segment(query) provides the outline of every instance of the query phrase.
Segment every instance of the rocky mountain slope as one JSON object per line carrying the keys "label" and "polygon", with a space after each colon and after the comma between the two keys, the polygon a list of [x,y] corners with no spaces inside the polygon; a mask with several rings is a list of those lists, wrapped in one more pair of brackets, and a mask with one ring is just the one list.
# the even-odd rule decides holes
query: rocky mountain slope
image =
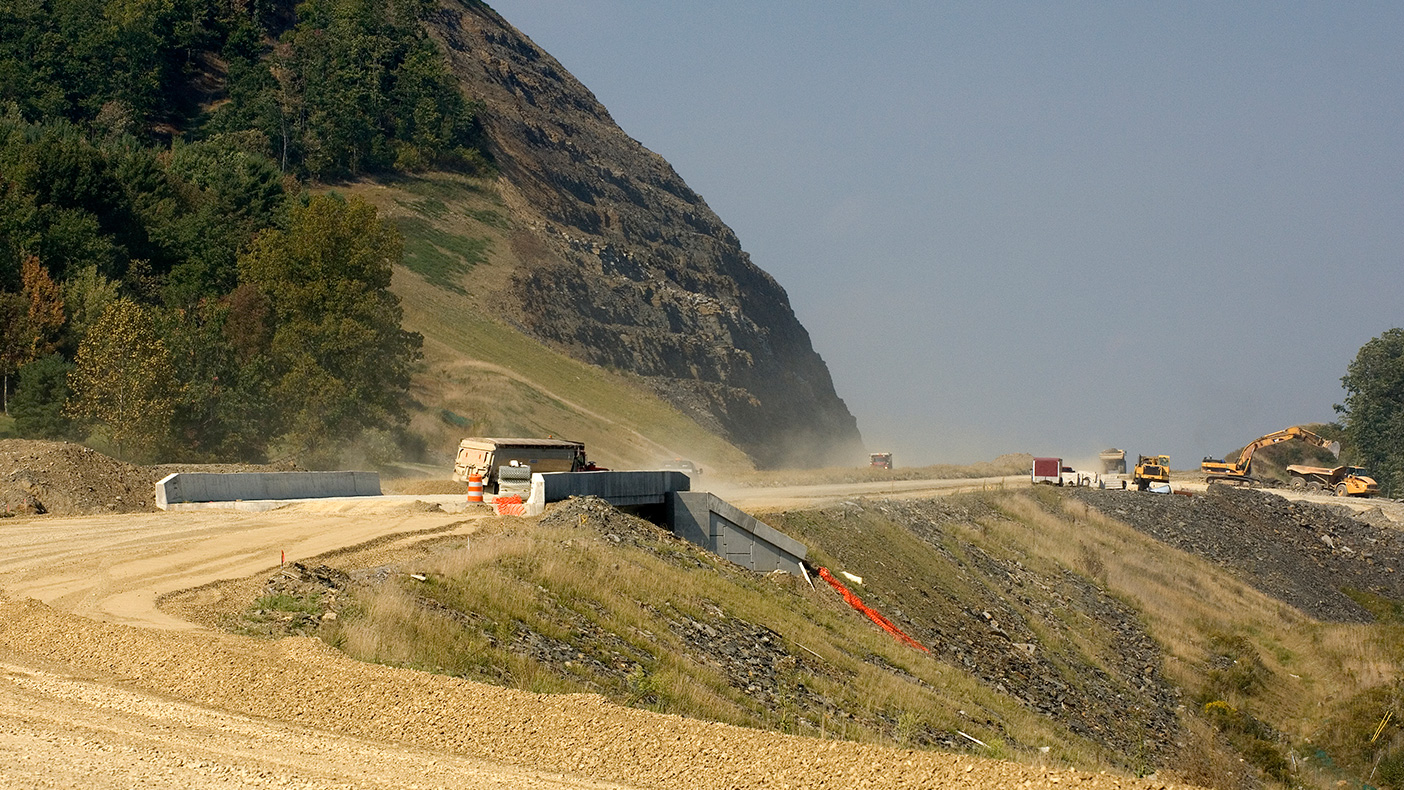
{"label": "rocky mountain slope", "polygon": [[782,286],[752,262],[733,233],[661,158],[626,135],[589,91],[553,59],[483,3],[450,0],[428,21],[430,31],[443,45],[466,94],[482,102],[480,119],[501,176],[499,187],[514,224],[513,250],[521,265],[482,303],[493,305],[501,318],[582,361],[641,376],[648,386],[703,425],[722,434],[764,466],[853,462],[861,447],[856,421],[835,391],[827,368],[794,314]]}

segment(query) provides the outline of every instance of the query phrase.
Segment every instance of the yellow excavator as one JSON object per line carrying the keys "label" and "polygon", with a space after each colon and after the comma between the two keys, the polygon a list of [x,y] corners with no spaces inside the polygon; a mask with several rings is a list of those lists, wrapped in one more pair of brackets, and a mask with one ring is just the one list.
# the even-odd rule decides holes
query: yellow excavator
{"label": "yellow excavator", "polygon": [[1206,473],[1207,482],[1225,482],[1241,484],[1252,484],[1260,482],[1250,476],[1252,458],[1255,452],[1261,448],[1292,439],[1298,439],[1314,446],[1328,449],[1337,457],[1340,452],[1339,442],[1330,441],[1299,426],[1293,426],[1288,428],[1265,435],[1250,443],[1241,451],[1237,460],[1233,462],[1227,462],[1221,459],[1204,458],[1201,465],[1201,471]]}

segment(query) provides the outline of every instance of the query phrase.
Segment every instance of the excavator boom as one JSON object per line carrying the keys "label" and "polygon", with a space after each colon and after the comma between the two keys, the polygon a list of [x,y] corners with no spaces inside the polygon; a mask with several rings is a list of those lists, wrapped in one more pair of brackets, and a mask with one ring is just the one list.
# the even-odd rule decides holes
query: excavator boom
{"label": "excavator boom", "polygon": [[1249,481],[1253,455],[1261,448],[1292,439],[1299,439],[1317,447],[1329,449],[1334,455],[1339,456],[1340,450],[1339,443],[1328,440],[1299,426],[1294,426],[1262,436],[1245,446],[1236,461],[1228,462],[1220,459],[1204,458],[1200,469],[1208,475],[1208,480]]}

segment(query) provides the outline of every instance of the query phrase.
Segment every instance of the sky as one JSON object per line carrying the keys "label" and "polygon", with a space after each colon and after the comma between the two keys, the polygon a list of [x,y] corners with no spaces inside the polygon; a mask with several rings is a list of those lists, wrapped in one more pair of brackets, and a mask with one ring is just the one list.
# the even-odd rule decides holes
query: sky
{"label": "sky", "polygon": [[490,6],[556,58],[594,93],[625,132],[665,158],[736,234],[756,264],[780,281],[871,449],[895,452],[898,465],[975,462],[1011,451],[1088,460],[1106,446],[1171,457],[1174,469],[1190,468],[1288,425],[1335,420],[1345,369],[1363,344],[1404,319],[1404,4],[1393,2],[838,2],[834,0],[713,0],[701,4],[637,0],[490,0]]}

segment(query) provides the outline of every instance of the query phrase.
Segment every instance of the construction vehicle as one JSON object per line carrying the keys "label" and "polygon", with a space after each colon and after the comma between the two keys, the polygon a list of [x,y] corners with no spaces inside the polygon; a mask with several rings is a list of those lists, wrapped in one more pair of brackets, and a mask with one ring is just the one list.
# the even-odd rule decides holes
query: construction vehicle
{"label": "construction vehicle", "polygon": [[893,469],[893,454],[889,452],[870,453],[870,468]]}
{"label": "construction vehicle", "polygon": [[1331,468],[1296,465],[1290,465],[1285,468],[1291,476],[1289,486],[1294,489],[1315,492],[1325,490],[1332,491],[1336,496],[1343,497],[1349,496],[1370,497],[1378,494],[1378,484],[1374,479],[1368,476],[1364,468],[1353,466],[1342,466]]}
{"label": "construction vehicle", "polygon": [[1299,439],[1314,446],[1330,450],[1338,458],[1340,451],[1339,443],[1328,440],[1299,426],[1293,426],[1263,436],[1244,447],[1236,461],[1232,462],[1207,457],[1203,459],[1201,466],[1208,482],[1223,482],[1246,485],[1260,484],[1262,482],[1250,476],[1253,455],[1261,448],[1292,439]]}
{"label": "construction vehicle", "polygon": [[675,458],[658,465],[657,468],[661,470],[674,471],[679,471],[686,474],[691,478],[695,478],[702,474],[702,468],[690,460],[682,458]]}
{"label": "construction vehicle", "polygon": [[1031,476],[1031,484],[1043,483],[1051,485],[1062,485],[1062,478],[1061,474],[1064,467],[1061,458],[1034,458],[1032,463]]}
{"label": "construction vehicle", "polygon": [[1169,486],[1170,478],[1169,456],[1165,455],[1148,456],[1140,455],[1132,473],[1132,483],[1138,491],[1144,491],[1153,486]]}
{"label": "construction vehicle", "polygon": [[1102,472],[1105,474],[1125,474],[1127,469],[1126,464],[1126,451],[1115,448],[1110,448],[1098,454],[1102,464]]}
{"label": "construction vehicle", "polygon": [[601,469],[587,460],[584,443],[552,438],[544,439],[522,438],[495,438],[471,437],[461,441],[457,452],[452,480],[466,483],[471,475],[480,476],[486,493],[499,493],[499,469],[504,466],[530,467],[531,472],[567,472],[592,471]]}

